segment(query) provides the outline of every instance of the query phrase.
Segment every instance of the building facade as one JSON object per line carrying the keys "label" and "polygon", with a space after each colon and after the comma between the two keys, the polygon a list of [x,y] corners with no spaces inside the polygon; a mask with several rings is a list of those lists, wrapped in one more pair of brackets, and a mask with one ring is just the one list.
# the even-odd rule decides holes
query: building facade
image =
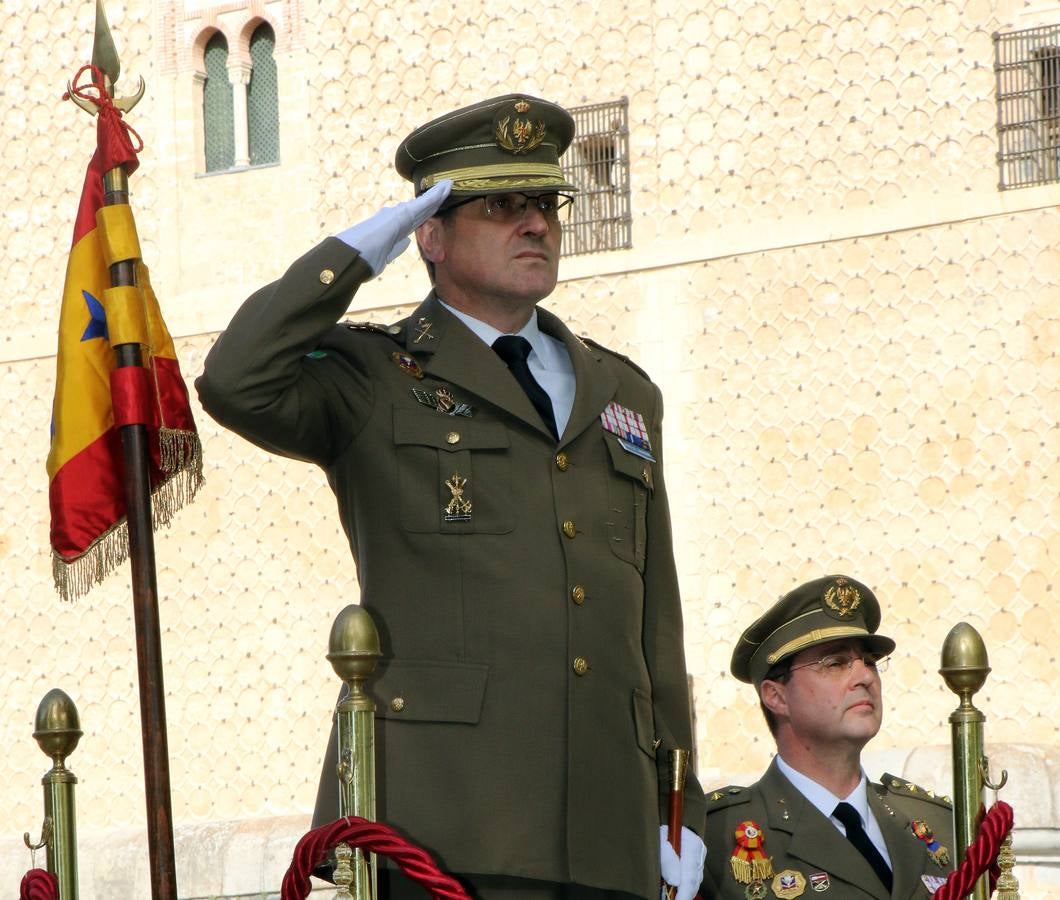
{"label": "building facade", "polygon": [[[431,3],[328,0],[126,0],[107,9],[123,65],[119,94],[143,76],[148,92],[127,119],[145,141],[131,193],[146,262],[189,382],[239,302],[313,244],[409,193],[391,166],[397,143],[417,124],[464,103],[518,89],[576,107],[625,99],[631,247],[571,254],[547,306],[588,336],[633,358],[661,385],[666,401],[667,473],[696,707],[698,772],[706,786],[755,777],[773,748],[751,691],[728,676],[730,648],[744,626],[793,584],[825,573],[848,572],[874,587],[898,650],[885,682],[888,715],[869,762],[948,792],[948,715],[958,702],[938,676],[940,646],[953,625],[967,620],[985,637],[993,670],[980,696],[994,766],[1009,769],[1020,879],[1030,897],[1060,896],[1060,727],[1054,714],[1060,565],[1060,186],[1048,175],[1012,190],[998,166],[999,142],[1013,115],[1000,112],[994,35],[1060,24],[1056,5],[1015,0],[847,2],[639,0],[458,3],[445,19]],[[0,654],[7,690],[0,802],[12,832],[0,860],[6,884],[30,866],[18,834],[40,830],[39,777],[49,766],[31,738],[35,706],[51,687],[62,687],[77,702],[85,735],[68,765],[77,773],[83,898],[146,897],[143,782],[130,589],[124,569],[72,606],[60,603],[51,586],[45,473],[58,307],[74,213],[94,139],[93,122],[59,95],[92,50],[93,2],[13,0],[0,10],[9,130],[2,152],[12,189],[2,218],[5,334],[0,344],[0,441],[7,475],[0,483],[0,564],[5,575]],[[324,656],[332,617],[358,594],[355,573],[323,474],[267,455],[218,427],[197,408],[207,476],[199,497],[157,536],[173,796],[182,897],[274,891],[311,809],[337,682]],[[428,282],[415,254],[407,254],[357,295],[351,317],[390,322],[422,300]],[[1039,129],[1019,146],[1050,154],[1054,104],[1047,37],[1028,49],[1024,118]]]}

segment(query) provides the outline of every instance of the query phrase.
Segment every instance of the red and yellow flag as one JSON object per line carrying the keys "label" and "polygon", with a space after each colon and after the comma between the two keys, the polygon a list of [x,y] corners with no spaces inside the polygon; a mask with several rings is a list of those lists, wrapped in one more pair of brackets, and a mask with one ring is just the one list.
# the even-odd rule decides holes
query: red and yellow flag
{"label": "red and yellow flag", "polygon": [[[47,462],[53,567],[56,588],[65,599],[76,599],[128,558],[123,449],[119,430],[122,425],[141,424],[148,428],[153,527],[167,523],[175,511],[192,499],[202,480],[201,447],[173,345],[142,261],[129,205],[104,206],[104,173],[122,165],[129,174],[139,165],[128,128],[101,87],[100,75],[92,101],[98,106],[97,148],[89,164],[75,224],[62,301],[58,338],[56,387],[51,428],[51,446]],[[113,346],[120,343],[141,343],[144,366],[117,369]],[[109,265],[117,260],[131,261],[136,270],[136,286],[112,289]]]}

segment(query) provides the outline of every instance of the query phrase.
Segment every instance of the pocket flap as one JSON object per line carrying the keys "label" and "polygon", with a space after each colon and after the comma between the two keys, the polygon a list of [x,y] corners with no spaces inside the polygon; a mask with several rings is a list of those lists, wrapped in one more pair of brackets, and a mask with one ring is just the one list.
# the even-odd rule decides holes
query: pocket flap
{"label": "pocket flap", "polygon": [[632,696],[633,700],[633,715],[638,746],[647,754],[654,757],[656,749],[652,701],[649,695],[642,690],[634,688]]}
{"label": "pocket flap", "polygon": [[377,677],[369,681],[369,691],[377,702],[377,716],[396,720],[477,723],[480,717],[488,673],[488,665],[426,660],[393,660],[387,662]]}
{"label": "pocket flap", "polygon": [[649,490],[653,490],[653,463],[622,448],[615,436],[609,433],[605,437],[605,442],[608,448],[614,470],[618,473],[637,482]]}
{"label": "pocket flap", "polygon": [[479,421],[465,416],[450,416],[425,408],[414,409],[394,408],[394,440],[396,445],[418,445],[448,451],[492,449],[504,449],[510,445],[509,434],[500,422]]}

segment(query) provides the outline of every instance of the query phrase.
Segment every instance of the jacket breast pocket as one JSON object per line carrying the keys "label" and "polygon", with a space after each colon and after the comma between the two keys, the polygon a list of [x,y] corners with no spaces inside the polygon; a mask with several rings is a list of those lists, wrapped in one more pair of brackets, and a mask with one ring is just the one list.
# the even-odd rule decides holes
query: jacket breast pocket
{"label": "jacket breast pocket", "polygon": [[514,523],[509,435],[501,423],[440,414],[431,410],[395,408],[394,413],[394,434],[401,522],[406,530],[417,533],[480,533],[501,534],[513,531]]}
{"label": "jacket breast pocket", "polygon": [[609,453],[611,464],[608,481],[608,497],[607,524],[611,549],[616,556],[636,566],[642,572],[644,567],[647,536],[647,506],[653,487],[654,463],[624,450],[613,435],[606,433],[604,437]]}

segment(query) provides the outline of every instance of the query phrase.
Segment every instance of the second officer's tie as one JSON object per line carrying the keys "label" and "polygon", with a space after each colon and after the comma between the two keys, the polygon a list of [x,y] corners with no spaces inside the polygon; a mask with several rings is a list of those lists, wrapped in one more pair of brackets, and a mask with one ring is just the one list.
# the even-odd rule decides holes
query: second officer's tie
{"label": "second officer's tie", "polygon": [[845,802],[840,802],[832,814],[845,825],[847,838],[869,863],[885,887],[888,893],[892,891],[893,874],[883,857],[869,838],[863,828],[860,815],[853,806]]}
{"label": "second officer's tie", "polygon": [[529,369],[527,359],[532,348],[528,340],[518,335],[502,335],[495,340],[492,347],[505,363],[536,409],[554,437],[558,440],[558,434],[551,400],[546,392],[534,378]]}

